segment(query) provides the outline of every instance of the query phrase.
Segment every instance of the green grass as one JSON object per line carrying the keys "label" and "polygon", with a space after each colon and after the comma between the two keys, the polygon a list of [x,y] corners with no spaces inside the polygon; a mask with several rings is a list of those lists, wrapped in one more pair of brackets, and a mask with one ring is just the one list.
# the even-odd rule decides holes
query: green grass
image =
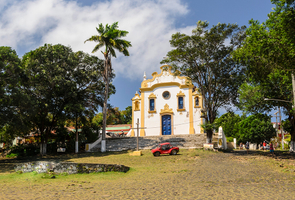
{"label": "green grass", "polygon": [[[158,157],[154,157],[149,150],[144,150],[142,156],[130,156],[128,151],[122,152],[92,153],[73,155],[64,155],[57,157],[51,156],[47,156],[47,159],[59,159],[65,162],[86,163],[109,164],[115,164],[124,165],[130,167],[130,171],[126,173],[116,172],[112,172],[89,174],[63,175],[56,175],[56,179],[61,179],[65,180],[70,179],[81,179],[85,176],[90,179],[93,177],[98,180],[101,179],[115,179],[134,175],[132,174],[151,173],[155,173],[155,171],[172,171],[176,166],[181,169],[177,171],[185,170],[183,164],[193,162],[195,158],[199,157],[203,158],[215,152],[199,150],[189,150],[181,149],[178,155],[174,156],[168,155],[162,155]],[[20,174],[12,171],[13,164],[9,163],[9,159],[8,162],[7,173],[0,173],[0,181],[2,180],[19,181],[24,180],[43,181],[45,180],[39,180],[44,176],[39,174],[33,173],[26,173]],[[26,162],[25,160],[20,162]]]}
{"label": "green grass", "polygon": [[[12,171],[15,163],[22,162],[27,162],[28,160],[5,159],[0,162],[0,192],[7,196],[5,197],[15,199],[18,194],[24,199],[40,198],[45,199],[70,199],[83,199],[90,198],[103,199],[107,198],[128,199],[144,199],[143,195],[147,195],[151,199],[162,197],[162,194],[166,194],[171,199],[175,198],[180,199],[182,195],[188,199],[196,199],[189,196],[197,193],[205,199],[208,192],[207,188],[223,188],[222,191],[227,191],[228,187],[245,184],[245,178],[247,184],[252,184],[251,189],[256,188],[258,183],[264,182],[269,177],[261,177],[261,173],[254,173],[253,170],[258,170],[262,168],[272,171],[277,169],[279,174],[285,174],[288,179],[290,174],[283,173],[293,168],[294,158],[289,160],[276,159],[258,154],[249,155],[243,154],[235,156],[221,152],[217,152],[198,150],[194,149],[190,150],[181,149],[178,155],[174,156],[168,155],[162,155],[155,158],[149,150],[144,150],[142,156],[130,156],[128,151],[122,152],[93,153],[77,154],[68,154],[56,156],[46,156],[46,160],[57,160],[65,162],[106,164],[119,164],[131,167],[127,173],[119,172],[107,172],[84,174],[74,174],[70,175],[64,174],[57,175],[52,179],[52,174],[47,175],[34,173],[17,173]],[[231,166],[235,171],[228,180],[218,179],[217,172],[224,177],[224,172],[232,171]],[[275,174],[271,173],[270,181],[277,180]],[[240,168],[241,165],[245,167],[249,165],[254,168]],[[280,163],[284,163],[285,168],[279,166]],[[266,192],[271,188],[264,188]],[[163,187],[166,185],[171,185],[171,187]],[[218,159],[220,155],[224,159]],[[293,181],[290,177],[287,181]],[[28,193],[28,191],[34,191],[34,193]],[[221,166],[223,168],[218,171]]]}

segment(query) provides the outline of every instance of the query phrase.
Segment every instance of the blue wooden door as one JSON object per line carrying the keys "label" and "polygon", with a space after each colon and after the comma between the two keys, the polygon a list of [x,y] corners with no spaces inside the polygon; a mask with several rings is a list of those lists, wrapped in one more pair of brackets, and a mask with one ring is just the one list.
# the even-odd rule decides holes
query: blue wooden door
{"label": "blue wooden door", "polygon": [[163,115],[162,118],[162,135],[171,135],[171,116],[169,115]]}

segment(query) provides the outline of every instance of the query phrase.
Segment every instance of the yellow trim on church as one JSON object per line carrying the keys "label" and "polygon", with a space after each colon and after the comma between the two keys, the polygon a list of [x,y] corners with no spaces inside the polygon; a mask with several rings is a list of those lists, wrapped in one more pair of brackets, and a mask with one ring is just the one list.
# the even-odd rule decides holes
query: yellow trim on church
{"label": "yellow trim on church", "polygon": [[[185,98],[184,100],[185,94],[181,91],[176,95],[177,97],[177,110],[178,112],[182,112],[186,110],[185,107]],[[183,108],[181,109],[179,109],[179,97],[183,97]]]}
{"label": "yellow trim on church", "polygon": [[[140,127],[143,128],[144,126],[144,92],[142,92],[141,95],[141,120]],[[145,136],[145,131],[144,129],[140,129],[140,136]]]}
{"label": "yellow trim on church", "polygon": [[167,104],[166,103],[163,110],[162,108],[160,114],[167,114],[168,113],[169,114],[173,114],[173,109],[168,107],[170,106]]}
{"label": "yellow trim on church", "polygon": [[183,96],[184,98],[185,94],[181,91],[177,94],[177,97],[181,96],[182,97]]}
{"label": "yellow trim on church", "polygon": [[[203,96],[199,93],[200,92],[196,90],[192,95],[194,98],[193,105],[194,103],[194,108],[201,108],[202,111],[203,107]],[[195,103],[195,98],[199,98],[199,106],[196,106]],[[201,126],[200,131],[200,133],[204,133],[204,130]],[[203,125],[203,118],[201,118],[201,125]]]}
{"label": "yellow trim on church", "polygon": [[134,131],[134,106],[132,103],[132,124],[131,135],[129,136],[134,137],[135,136]]}
{"label": "yellow trim on church", "polygon": [[189,119],[190,125],[189,130],[189,134],[193,134],[195,133],[194,129],[193,116],[193,102],[191,101],[193,101],[192,97],[193,99],[192,94],[192,88],[190,88],[189,91]]}
{"label": "yellow trim on church", "polygon": [[[161,71],[161,73],[159,74],[156,72],[152,73],[153,78],[151,79],[146,80],[142,81],[141,86],[141,91],[152,91],[150,90],[145,90],[148,89],[149,88],[148,85],[149,82],[153,82],[157,77],[161,77],[162,76],[164,71],[167,71],[170,75],[175,76],[171,71],[171,69],[172,67],[168,65],[164,65],[160,67]],[[192,86],[193,88],[193,85],[191,81],[186,78],[188,77],[177,76],[176,77],[180,79],[184,79],[185,80],[185,84],[181,85],[182,84],[178,83],[178,86],[179,84],[181,88],[187,88],[188,86]],[[157,85],[156,87],[167,86],[161,84],[167,84],[165,83],[160,83],[158,84],[154,84],[150,89],[154,86]],[[175,84],[176,83],[172,84],[175,85]],[[143,88],[144,90],[142,90]]]}
{"label": "yellow trim on church", "polygon": [[164,83],[159,83],[155,84],[149,88],[148,87],[140,88],[140,91],[152,91],[156,88],[158,87],[171,86],[179,86],[180,89],[185,88],[192,88],[195,86],[191,85],[181,85],[180,83],[176,82],[168,82]]}

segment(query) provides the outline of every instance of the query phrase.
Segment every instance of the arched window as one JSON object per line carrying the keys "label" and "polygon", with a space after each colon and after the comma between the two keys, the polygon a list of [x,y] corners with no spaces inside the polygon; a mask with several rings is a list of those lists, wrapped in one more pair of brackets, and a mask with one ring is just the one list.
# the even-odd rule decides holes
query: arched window
{"label": "arched window", "polygon": [[185,101],[184,103],[185,98],[185,94],[181,91],[176,95],[178,100],[177,107],[177,111],[181,112],[184,111],[185,111],[185,104],[184,106]]}
{"label": "arched window", "polygon": [[201,108],[202,106],[202,97],[200,96],[195,96],[194,99],[194,107],[197,108]]}
{"label": "arched window", "polygon": [[195,105],[196,107],[199,106],[199,97],[196,97],[195,100]]}
{"label": "arched window", "polygon": [[155,94],[151,93],[148,98],[149,100],[149,111],[147,112],[152,113],[156,113],[156,98],[157,98]]}
{"label": "arched window", "polygon": [[139,107],[139,101],[135,101],[134,103],[135,105],[135,109],[133,110],[137,111],[140,110]]}

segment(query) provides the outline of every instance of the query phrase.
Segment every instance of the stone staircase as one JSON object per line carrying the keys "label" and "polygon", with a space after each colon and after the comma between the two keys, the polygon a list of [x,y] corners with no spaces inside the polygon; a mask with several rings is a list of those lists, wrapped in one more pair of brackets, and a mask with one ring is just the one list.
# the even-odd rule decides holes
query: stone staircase
{"label": "stone staircase", "polygon": [[[206,142],[206,137],[202,134],[193,134],[191,135],[178,135],[156,136],[151,136],[139,137],[139,149],[150,149],[154,148],[159,145],[158,144],[162,143],[167,142],[171,143],[173,146],[177,146],[180,148],[188,149],[191,148],[202,148],[204,143]],[[107,138],[106,141],[107,151],[116,151],[131,150],[135,150],[137,145],[137,138],[135,137],[122,137],[118,138]],[[93,152],[97,152],[100,151],[100,143],[94,147],[89,151]]]}

